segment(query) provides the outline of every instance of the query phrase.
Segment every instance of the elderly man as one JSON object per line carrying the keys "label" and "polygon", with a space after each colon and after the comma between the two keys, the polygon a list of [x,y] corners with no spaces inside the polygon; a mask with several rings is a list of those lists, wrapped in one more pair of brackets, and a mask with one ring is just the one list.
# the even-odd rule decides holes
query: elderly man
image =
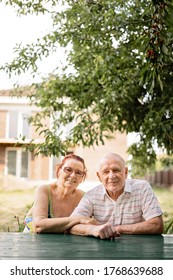
{"label": "elderly man", "polygon": [[120,155],[113,153],[109,153],[101,159],[97,173],[98,178],[102,184],[94,188],[86,193],[72,214],[74,216],[87,216],[94,217],[98,224],[89,225],[79,224],[71,228],[70,233],[78,235],[82,235],[99,237],[102,239],[115,237],[121,234],[161,234],[163,231],[162,211],[160,207],[157,199],[149,183],[145,180],[133,179],[127,179],[128,169],[125,165],[125,162]]}

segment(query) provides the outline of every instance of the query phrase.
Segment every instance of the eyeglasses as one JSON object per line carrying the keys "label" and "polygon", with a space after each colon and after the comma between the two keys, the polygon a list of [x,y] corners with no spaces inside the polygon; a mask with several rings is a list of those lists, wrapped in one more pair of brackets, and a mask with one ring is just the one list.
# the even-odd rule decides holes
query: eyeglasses
{"label": "eyeglasses", "polygon": [[85,173],[83,171],[77,170],[76,171],[70,167],[63,167],[62,170],[66,173],[70,175],[71,174],[74,172],[75,172],[76,177],[80,177],[79,178],[83,177]]}

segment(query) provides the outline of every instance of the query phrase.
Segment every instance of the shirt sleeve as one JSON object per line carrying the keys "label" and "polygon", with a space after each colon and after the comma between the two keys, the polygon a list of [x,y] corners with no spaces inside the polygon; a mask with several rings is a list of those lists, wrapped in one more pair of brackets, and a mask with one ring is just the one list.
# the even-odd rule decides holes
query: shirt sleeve
{"label": "shirt sleeve", "polygon": [[146,220],[148,220],[158,216],[162,215],[163,213],[159,204],[159,202],[150,185],[148,182],[145,182],[145,185],[140,189],[142,189],[141,196],[141,203],[143,215],[143,218]]}
{"label": "shirt sleeve", "polygon": [[71,215],[72,216],[83,216],[92,217],[93,213],[93,205],[94,205],[90,195],[89,192],[87,194],[86,192],[80,201],[78,205],[74,210]]}

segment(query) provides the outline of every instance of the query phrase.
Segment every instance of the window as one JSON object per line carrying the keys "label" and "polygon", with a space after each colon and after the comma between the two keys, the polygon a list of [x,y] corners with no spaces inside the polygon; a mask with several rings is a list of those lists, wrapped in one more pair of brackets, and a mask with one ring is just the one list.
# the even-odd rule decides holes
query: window
{"label": "window", "polygon": [[17,161],[16,163],[17,159],[17,151],[8,151],[7,154],[7,174],[10,174],[16,176],[16,171]]}
{"label": "window", "polygon": [[[73,120],[65,125],[61,124],[58,128],[57,126],[56,132],[55,130],[56,135],[60,135],[60,137],[63,141],[67,139],[70,135],[71,130],[75,127],[76,120],[75,122],[74,118]],[[55,112],[54,114],[54,118],[52,115],[51,120],[52,126],[53,128],[56,122],[56,118],[58,121],[59,116],[59,112]]]}
{"label": "window", "polygon": [[18,133],[18,113],[14,111],[10,112],[9,113],[9,138],[13,138],[17,137]]}
{"label": "window", "polygon": [[27,178],[28,176],[28,152],[26,151],[22,151],[21,156],[21,176],[19,177]]}
{"label": "window", "polygon": [[7,137],[10,138],[18,138],[21,136],[26,136],[26,138],[30,138],[30,125],[28,122],[28,117],[31,115],[27,113],[23,113],[15,111],[9,111],[8,114]]}
{"label": "window", "polygon": [[22,151],[22,149],[15,149],[9,148],[11,149],[7,149],[6,154],[6,162],[7,160],[6,169],[6,174],[11,175],[22,178],[28,178],[28,169],[29,153],[26,151]]}
{"label": "window", "polygon": [[26,136],[26,138],[30,138],[30,123],[29,125],[28,120],[29,114],[23,113],[22,115],[21,113],[22,123],[22,129],[21,134],[22,136]]}

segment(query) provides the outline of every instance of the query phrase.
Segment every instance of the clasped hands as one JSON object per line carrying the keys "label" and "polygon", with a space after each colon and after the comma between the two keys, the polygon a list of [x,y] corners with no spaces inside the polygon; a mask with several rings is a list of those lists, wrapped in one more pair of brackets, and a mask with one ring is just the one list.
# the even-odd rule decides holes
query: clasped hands
{"label": "clasped hands", "polygon": [[115,239],[115,238],[120,236],[120,234],[117,230],[115,226],[113,226],[108,223],[105,224],[92,226],[94,227],[91,230],[92,235],[98,238],[103,239]]}
{"label": "clasped hands", "polygon": [[118,226],[113,226],[110,224],[109,223],[101,224],[96,220],[92,217],[90,218],[86,217],[82,217],[81,221],[80,222],[81,224],[85,224],[90,225],[89,230],[89,235],[91,235],[101,239],[115,239],[115,238],[120,236],[120,233],[118,229]]}

